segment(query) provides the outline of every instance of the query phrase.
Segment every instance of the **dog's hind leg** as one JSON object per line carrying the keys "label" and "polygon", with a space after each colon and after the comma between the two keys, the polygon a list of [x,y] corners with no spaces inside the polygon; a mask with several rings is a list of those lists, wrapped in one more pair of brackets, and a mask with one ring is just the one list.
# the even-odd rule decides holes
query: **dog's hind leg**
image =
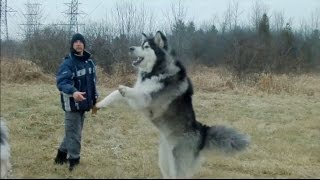
{"label": "dog's hind leg", "polygon": [[1,160],[1,179],[7,179],[8,177],[8,173],[10,168],[10,164],[8,160]]}
{"label": "dog's hind leg", "polygon": [[195,172],[199,167],[201,163],[200,162],[199,152],[198,148],[194,142],[188,142],[188,139],[186,142],[178,144],[172,149],[174,168],[175,172],[174,174],[175,178],[192,178]]}
{"label": "dog's hind leg", "polygon": [[175,177],[174,174],[174,164],[172,152],[166,139],[161,135],[160,137],[159,150],[159,165],[161,172],[163,178],[166,179]]}
{"label": "dog's hind leg", "polygon": [[186,149],[183,150],[182,147],[175,147],[172,151],[173,156],[174,170],[174,178],[191,178],[192,176],[192,175],[188,170],[191,165],[190,162],[191,164],[190,157],[192,160],[193,156],[192,153],[191,153]]}

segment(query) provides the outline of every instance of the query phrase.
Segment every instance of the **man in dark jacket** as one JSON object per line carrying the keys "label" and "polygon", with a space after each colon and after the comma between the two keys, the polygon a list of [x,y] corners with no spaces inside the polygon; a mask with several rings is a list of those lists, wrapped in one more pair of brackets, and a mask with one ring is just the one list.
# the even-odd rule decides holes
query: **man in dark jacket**
{"label": "man in dark jacket", "polygon": [[[73,35],[71,42],[70,54],[64,59],[57,72],[56,77],[57,88],[59,88],[62,108],[65,112],[65,135],[63,140],[58,149],[57,155],[55,159],[55,164],[62,164],[69,161],[69,170],[72,171],[74,167],[80,163],[81,137],[85,116],[85,112],[90,110],[96,103],[98,96],[96,85],[96,67],[92,59],[90,59],[90,54],[85,49],[85,38],[80,34],[78,33]],[[67,160],[67,155],[69,156]]]}

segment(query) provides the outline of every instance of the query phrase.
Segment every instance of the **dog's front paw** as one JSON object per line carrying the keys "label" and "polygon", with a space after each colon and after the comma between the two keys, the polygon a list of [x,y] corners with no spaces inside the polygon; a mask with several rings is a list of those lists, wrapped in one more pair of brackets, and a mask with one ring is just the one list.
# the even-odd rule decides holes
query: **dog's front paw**
{"label": "dog's front paw", "polygon": [[128,87],[121,85],[120,84],[118,89],[120,93],[123,97],[125,97],[127,93],[127,89]]}
{"label": "dog's front paw", "polygon": [[103,107],[102,106],[101,102],[97,102],[94,106],[99,109]]}

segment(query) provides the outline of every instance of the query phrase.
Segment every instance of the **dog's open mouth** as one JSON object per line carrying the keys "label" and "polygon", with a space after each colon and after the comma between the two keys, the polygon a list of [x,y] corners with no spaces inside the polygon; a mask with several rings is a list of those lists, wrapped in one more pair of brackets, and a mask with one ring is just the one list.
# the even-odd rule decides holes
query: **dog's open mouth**
{"label": "dog's open mouth", "polygon": [[139,65],[144,59],[143,57],[139,57],[135,60],[134,60],[132,64],[135,66]]}

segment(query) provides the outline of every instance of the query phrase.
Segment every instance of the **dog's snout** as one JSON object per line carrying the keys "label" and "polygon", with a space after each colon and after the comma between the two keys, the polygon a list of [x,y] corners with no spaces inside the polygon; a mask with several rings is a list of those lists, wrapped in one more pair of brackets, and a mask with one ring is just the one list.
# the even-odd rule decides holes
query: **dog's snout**
{"label": "dog's snout", "polygon": [[136,49],[134,47],[130,47],[129,49],[130,51],[134,51]]}

